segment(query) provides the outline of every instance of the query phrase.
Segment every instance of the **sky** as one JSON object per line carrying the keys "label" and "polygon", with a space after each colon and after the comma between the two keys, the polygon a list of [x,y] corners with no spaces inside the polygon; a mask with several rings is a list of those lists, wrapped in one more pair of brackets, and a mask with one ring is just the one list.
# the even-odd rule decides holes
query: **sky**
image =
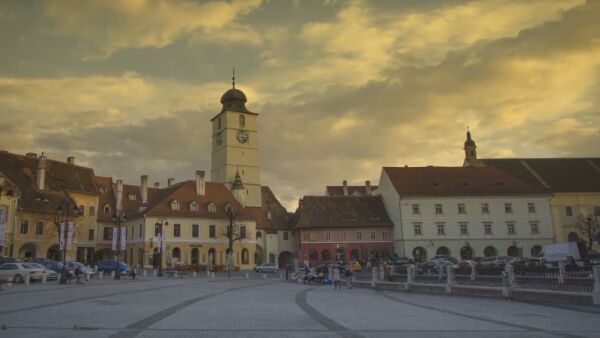
{"label": "sky", "polygon": [[289,211],[294,211],[299,197],[324,193],[326,185],[340,185],[345,178],[350,185],[377,184],[382,166],[462,166],[466,126],[470,127],[480,158],[517,157],[600,157],[600,1],[565,0],[413,1],[324,0],[164,1],[138,0],[112,1],[0,1],[0,148],[19,154],[44,152],[51,159],[63,160],[74,155],[77,164],[92,167],[97,175],[123,178],[127,184],[138,184],[143,173],[164,186],[168,177],[181,181],[194,178],[195,170],[210,170],[210,119],[221,111],[220,96],[231,87],[231,69],[236,68],[236,87],[246,93],[248,109],[259,114],[261,184],[269,186]]}

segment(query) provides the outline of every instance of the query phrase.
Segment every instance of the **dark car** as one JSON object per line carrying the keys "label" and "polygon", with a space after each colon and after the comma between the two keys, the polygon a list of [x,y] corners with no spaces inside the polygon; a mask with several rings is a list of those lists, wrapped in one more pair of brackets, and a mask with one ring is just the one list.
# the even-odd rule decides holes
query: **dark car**
{"label": "dark car", "polygon": [[420,269],[426,273],[434,273],[445,272],[446,266],[451,265],[457,267],[458,261],[454,257],[442,256],[437,257],[433,258],[424,263],[420,264]]}
{"label": "dark car", "polygon": [[126,264],[122,262],[112,261],[101,261],[98,265],[98,271],[105,274],[113,272],[113,271],[117,271],[117,262],[118,264],[118,270],[121,275],[125,275],[130,274],[131,270],[131,268]]}
{"label": "dark car", "polygon": [[62,269],[63,265],[62,262],[53,261],[49,260],[44,260],[46,261],[41,261],[37,263],[41,264],[45,268],[51,270],[56,271],[54,272],[60,273]]}

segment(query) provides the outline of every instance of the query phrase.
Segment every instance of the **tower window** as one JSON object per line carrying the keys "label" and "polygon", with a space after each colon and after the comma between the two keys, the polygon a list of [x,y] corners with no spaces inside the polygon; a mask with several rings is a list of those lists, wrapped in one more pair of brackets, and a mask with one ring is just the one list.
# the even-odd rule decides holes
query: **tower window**
{"label": "tower window", "polygon": [[218,119],[218,129],[221,129],[222,125],[221,121],[222,122],[221,117],[220,116]]}
{"label": "tower window", "polygon": [[239,116],[239,123],[240,127],[244,127],[245,125],[245,116],[241,114]]}

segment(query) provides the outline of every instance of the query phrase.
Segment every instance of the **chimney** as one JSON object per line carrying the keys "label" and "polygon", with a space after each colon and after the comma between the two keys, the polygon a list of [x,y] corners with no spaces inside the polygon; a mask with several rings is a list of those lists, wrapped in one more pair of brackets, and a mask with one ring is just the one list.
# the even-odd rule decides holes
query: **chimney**
{"label": "chimney", "polygon": [[371,187],[370,182],[368,179],[365,183],[366,192],[367,196],[370,196],[371,194]]}
{"label": "chimney", "polygon": [[155,182],[154,184],[154,188],[158,188],[156,189],[160,188],[160,183],[159,182]]}
{"label": "chimney", "polygon": [[45,161],[46,163],[46,158],[42,152],[42,154],[38,160],[37,170],[36,179],[37,186],[39,190],[44,190],[45,186],[45,174],[46,166]]}
{"label": "chimney", "polygon": [[75,157],[73,156],[71,156],[67,158],[67,163],[71,165],[75,165]]}
{"label": "chimney", "polygon": [[205,171],[201,171],[200,170],[196,171],[196,191],[197,195],[204,195],[205,193]]}
{"label": "chimney", "polygon": [[169,187],[173,185],[174,179],[175,178],[168,178],[167,186]]}
{"label": "chimney", "polygon": [[118,179],[117,182],[117,186],[116,191],[117,189],[117,194],[116,199],[117,197],[116,206],[117,214],[119,214],[123,209],[122,201],[123,197],[123,181],[122,179]]}
{"label": "chimney", "polygon": [[348,196],[348,190],[347,181],[345,180],[343,180],[343,194],[344,196]]}
{"label": "chimney", "polygon": [[147,203],[147,199],[148,177],[147,175],[142,175],[141,178],[141,187],[140,185],[142,203]]}

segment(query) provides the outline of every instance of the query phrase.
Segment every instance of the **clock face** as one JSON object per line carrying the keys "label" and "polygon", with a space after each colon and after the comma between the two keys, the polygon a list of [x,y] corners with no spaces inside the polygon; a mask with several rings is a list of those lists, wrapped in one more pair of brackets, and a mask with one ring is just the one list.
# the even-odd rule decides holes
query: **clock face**
{"label": "clock face", "polygon": [[237,132],[236,137],[239,143],[247,143],[249,139],[249,135],[247,131],[245,131],[241,130]]}

